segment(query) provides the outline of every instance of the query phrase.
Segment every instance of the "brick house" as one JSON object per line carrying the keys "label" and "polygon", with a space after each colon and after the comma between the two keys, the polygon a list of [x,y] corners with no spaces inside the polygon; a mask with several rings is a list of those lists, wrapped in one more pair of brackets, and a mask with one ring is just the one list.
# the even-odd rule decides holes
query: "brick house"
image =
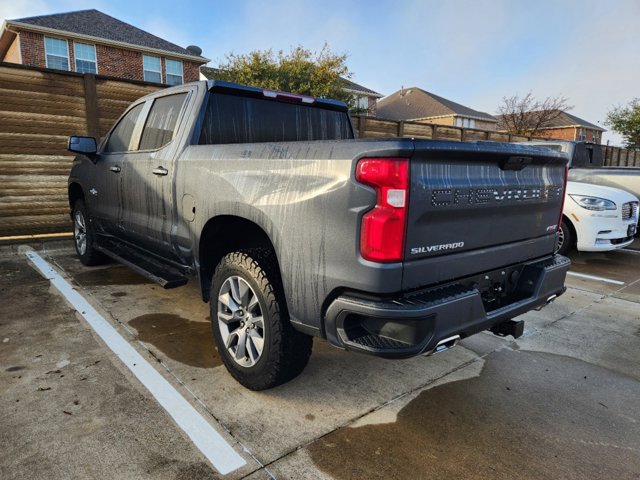
{"label": "brick house", "polygon": [[377,102],[377,116],[386,119],[402,121],[411,121],[423,123],[489,130],[496,130],[497,119],[488,113],[477,111],[416,87],[403,88]]}
{"label": "brick house", "polygon": [[371,116],[376,116],[377,112],[377,103],[379,99],[383,97],[383,95],[347,79],[342,79],[344,85],[343,90],[353,95],[355,105],[355,109],[354,113],[357,114]]}
{"label": "brick house", "polygon": [[[375,116],[376,112],[376,101],[383,96],[382,95],[361,85],[355,83],[346,79],[340,78],[344,85],[343,89],[353,96],[355,105],[354,104],[355,109],[354,114]],[[201,67],[200,71],[202,80],[215,80],[219,78],[219,69],[212,67]]]}
{"label": "brick house", "polygon": [[173,85],[199,80],[199,67],[210,60],[201,56],[200,48],[194,47],[184,48],[142,30],[96,10],[92,9],[65,13],[24,18],[4,21],[0,36],[0,61],[25,65],[84,73],[95,73],[107,76]]}
{"label": "brick house", "polygon": [[[531,136],[543,138],[566,140],[585,141],[591,143],[600,144],[602,139],[602,133],[607,130],[587,121],[563,111],[561,111],[546,127],[542,128],[536,133]],[[503,130],[500,124],[500,116],[498,116],[499,122],[499,129]]]}

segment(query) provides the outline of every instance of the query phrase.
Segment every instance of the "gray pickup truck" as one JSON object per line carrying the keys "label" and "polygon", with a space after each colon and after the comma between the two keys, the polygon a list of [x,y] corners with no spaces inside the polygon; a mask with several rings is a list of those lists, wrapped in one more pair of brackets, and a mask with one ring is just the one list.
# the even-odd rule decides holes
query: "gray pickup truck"
{"label": "gray pickup truck", "polygon": [[617,188],[628,192],[640,199],[640,167],[619,167],[605,166],[601,145],[577,141],[548,140],[550,141],[541,141],[527,142],[532,145],[544,146],[567,154],[569,161],[569,180],[571,181]]}
{"label": "gray pickup truck", "polygon": [[200,282],[203,300],[210,302],[213,336],[225,366],[241,384],[258,391],[290,380],[303,370],[311,353],[313,336],[323,337],[336,347],[394,359],[445,351],[460,339],[487,329],[499,335],[522,335],[523,323],[512,318],[548,303],[564,292],[564,280],[570,261],[553,253],[566,183],[566,156],[550,150],[502,143],[461,143],[408,139],[356,140],[345,103],[217,82],[198,82],[163,90],[135,101],[98,146],[92,137],[69,137],[69,150],[78,153],[67,182],[76,249],[82,263],[91,266],[110,257],[168,288],[184,285],[190,277]]}

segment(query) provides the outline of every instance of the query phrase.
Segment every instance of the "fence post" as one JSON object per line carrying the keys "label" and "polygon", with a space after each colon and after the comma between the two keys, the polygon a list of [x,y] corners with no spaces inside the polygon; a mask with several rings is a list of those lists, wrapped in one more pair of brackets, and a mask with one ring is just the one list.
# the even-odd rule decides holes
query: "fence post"
{"label": "fence post", "polygon": [[97,93],[96,82],[95,75],[85,73],[83,76],[84,81],[85,103],[85,114],[87,131],[87,135],[97,139],[100,135],[99,126],[99,117]]}
{"label": "fence post", "polygon": [[397,131],[397,136],[399,137],[403,137],[404,135],[404,121],[400,120],[402,121],[399,121]]}
{"label": "fence post", "polygon": [[359,116],[359,138],[363,138],[365,137],[366,125],[366,116]]}

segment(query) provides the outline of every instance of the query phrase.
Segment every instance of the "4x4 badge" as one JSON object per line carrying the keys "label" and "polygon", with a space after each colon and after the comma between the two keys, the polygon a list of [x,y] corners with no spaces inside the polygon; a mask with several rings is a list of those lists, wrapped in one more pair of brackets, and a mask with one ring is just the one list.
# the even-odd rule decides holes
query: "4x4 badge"
{"label": "4x4 badge", "polygon": [[97,196],[98,193],[96,189],[94,188],[93,188],[90,190],[89,191],[92,195]]}

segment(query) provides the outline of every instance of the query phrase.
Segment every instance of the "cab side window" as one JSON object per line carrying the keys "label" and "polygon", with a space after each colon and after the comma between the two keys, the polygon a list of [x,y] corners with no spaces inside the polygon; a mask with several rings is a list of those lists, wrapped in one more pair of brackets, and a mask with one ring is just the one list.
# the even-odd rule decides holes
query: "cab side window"
{"label": "cab side window", "polygon": [[136,149],[130,146],[132,135],[137,121],[145,103],[141,103],[129,111],[120,121],[113,131],[105,147],[104,152],[108,153],[119,152],[125,152]]}
{"label": "cab side window", "polygon": [[155,99],[145,124],[140,143],[139,150],[155,150],[160,148],[169,143],[173,137],[180,112],[187,96],[187,93],[181,93],[162,97]]}

